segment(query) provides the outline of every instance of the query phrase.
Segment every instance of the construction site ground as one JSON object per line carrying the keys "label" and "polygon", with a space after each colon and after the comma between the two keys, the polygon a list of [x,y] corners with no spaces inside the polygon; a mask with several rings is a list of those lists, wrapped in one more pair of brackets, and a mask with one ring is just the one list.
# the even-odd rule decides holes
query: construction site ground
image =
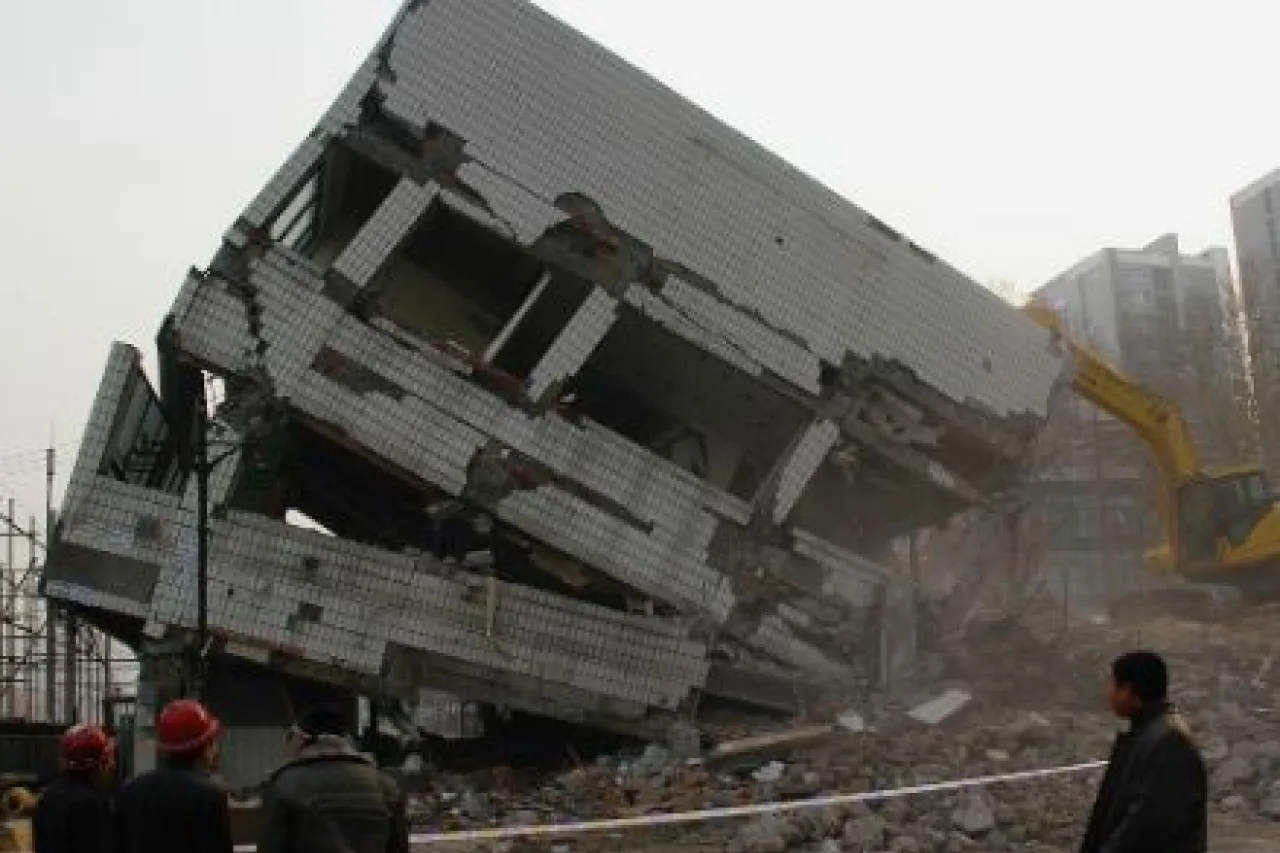
{"label": "construction site ground", "polygon": [[[428,774],[414,800],[415,824],[423,831],[465,830],[629,817],[895,788],[1103,760],[1118,724],[1104,712],[1103,691],[1109,660],[1124,649],[1151,648],[1168,656],[1177,700],[1193,722],[1211,772],[1214,850],[1243,852],[1280,849],[1280,671],[1273,671],[1280,645],[1274,631],[1280,608],[1265,605],[1213,623],[1161,617],[1132,624],[1064,623],[1052,607],[1011,620],[972,623],[962,641],[948,643],[915,678],[882,697],[839,698],[802,721],[770,722],[721,709],[705,715],[706,729],[724,748],[690,761],[659,745],[638,745],[616,754],[578,758],[574,766],[542,775],[502,766],[461,775]],[[752,853],[867,851],[1067,851],[1075,849],[1099,775],[1096,770],[1047,778],[840,806],[685,825],[561,837],[433,845],[431,849],[600,851],[625,848],[663,851],[730,850]],[[911,717],[912,706],[946,693],[955,701],[940,703],[945,719],[929,723]]]}
{"label": "construction site ground", "polygon": [[[1048,608],[1012,619],[974,621],[963,636],[924,656],[919,674],[882,696],[838,696],[803,720],[775,721],[724,706],[706,709],[700,721],[713,746],[700,749],[696,743],[630,744],[597,753],[600,736],[563,737],[559,767],[497,761],[459,773],[429,766],[420,774],[405,774],[415,832],[429,834],[631,818],[871,792],[1079,764],[1104,758],[1117,725],[1102,709],[1107,666],[1114,654],[1133,648],[1157,649],[1171,662],[1174,696],[1193,723],[1211,773],[1212,850],[1227,853],[1280,852],[1280,670],[1276,670],[1280,641],[1274,631],[1280,607],[1267,604],[1213,623],[1163,617],[1129,624],[1062,622],[1060,609]],[[758,853],[1021,851],[1055,853],[1075,850],[1098,779],[1097,769],[1036,779],[891,797],[882,800],[674,825],[537,837],[418,845],[429,850],[582,853],[635,849],[672,853],[718,850]],[[244,826],[239,843],[252,843],[252,827]]]}

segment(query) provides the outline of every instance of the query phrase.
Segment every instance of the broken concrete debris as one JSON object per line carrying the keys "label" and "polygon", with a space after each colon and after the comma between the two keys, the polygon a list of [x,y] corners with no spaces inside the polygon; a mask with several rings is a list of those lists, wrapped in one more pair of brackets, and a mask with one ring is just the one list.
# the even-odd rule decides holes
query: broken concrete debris
{"label": "broken concrete debris", "polygon": [[197,623],[197,484],[189,461],[211,379],[219,389],[211,443],[232,449],[210,486],[208,619],[212,660],[243,681],[249,671],[281,681],[224,712],[232,746],[285,725],[296,692],[370,696],[383,719],[409,721],[442,693],[487,709],[509,709],[653,737],[692,717],[703,694],[798,714],[833,683],[856,692],[905,668],[915,653],[911,598],[877,560],[895,537],[964,509],[1015,483],[1063,366],[1043,330],[969,279],[523,0],[410,1],[329,110],[227,232],[211,264],[188,275],[161,330],[158,391],[145,379],[137,350],[113,348],[71,480],[44,592],[155,656],[182,646]]}
{"label": "broken concrete debris", "polygon": [[972,696],[968,691],[952,688],[935,697],[924,702],[912,708],[908,713],[910,717],[922,723],[936,725],[959,711],[971,700]]}
{"label": "broken concrete debris", "polygon": [[[1029,630],[1002,634],[1000,650],[1027,663],[1030,675],[1012,684],[999,667],[970,684],[972,715],[923,726],[902,709],[868,707],[866,732],[839,731],[821,740],[792,738],[784,751],[739,752],[747,760],[727,766],[679,759],[652,746],[625,756],[606,755],[574,769],[518,783],[499,783],[495,771],[431,778],[415,804],[422,825],[455,829],[563,822],[798,800],[832,794],[878,791],[1078,763],[1105,757],[1119,724],[1104,711],[1101,680],[1111,656],[1143,642],[1168,650],[1178,698],[1205,744],[1205,756],[1212,771],[1212,819],[1217,837],[1249,835],[1273,839],[1280,788],[1280,762],[1269,719],[1278,701],[1271,683],[1254,683],[1259,663],[1274,651],[1271,627],[1280,607],[1236,625],[1218,626],[1163,620],[1143,626],[1143,636],[1102,626],[1076,625],[1068,637]],[[1092,771],[982,788],[973,787],[664,829],[637,829],[612,838],[581,836],[564,840],[578,851],[612,846],[661,851],[708,849],[746,851],[1028,851],[1067,853],[1077,847],[1100,776]],[[706,721],[709,734],[723,743],[782,744],[798,727],[755,731],[745,738],[739,724]],[[966,662],[958,655],[947,661],[948,672]]]}
{"label": "broken concrete debris", "polygon": [[983,791],[979,790],[964,794],[951,816],[955,827],[971,837],[983,836],[993,830],[997,824],[990,795]]}
{"label": "broken concrete debris", "polygon": [[829,739],[837,732],[836,727],[829,725],[822,724],[793,727],[781,732],[774,732],[725,741],[718,744],[706,754],[707,761],[713,765],[731,762],[746,757],[758,762],[763,757],[789,751],[806,744],[811,744]]}
{"label": "broken concrete debris", "polygon": [[852,732],[858,732],[865,731],[866,727],[866,723],[863,717],[855,711],[850,710],[842,713],[837,717],[837,725],[846,730]]}

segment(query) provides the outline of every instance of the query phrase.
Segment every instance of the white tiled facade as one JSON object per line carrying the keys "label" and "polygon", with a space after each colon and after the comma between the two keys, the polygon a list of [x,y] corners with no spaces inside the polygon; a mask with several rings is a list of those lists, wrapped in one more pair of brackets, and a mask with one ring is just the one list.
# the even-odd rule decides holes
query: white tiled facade
{"label": "white tiled facade", "polygon": [[957,400],[975,400],[1002,414],[1025,411],[1043,413],[1045,387],[1060,367],[1046,351],[1044,331],[1014,315],[1004,302],[943,263],[928,260],[903,241],[887,239],[869,225],[867,214],[529,3],[504,0],[439,0],[411,6],[389,52],[396,80],[378,82],[388,111],[414,126],[441,125],[466,140],[469,155],[547,204],[569,191],[593,197],[611,222],[651,244],[658,255],[679,261],[716,284],[727,299],[759,315],[773,327],[798,337],[819,357],[838,364],[847,352],[897,358],[912,366],[924,381]]}
{"label": "white tiled facade", "polygon": [[[376,676],[381,672],[388,640],[458,660],[476,671],[546,680],[549,688],[568,688],[644,707],[673,708],[706,678],[706,646],[688,638],[681,623],[623,614],[515,584],[498,583],[493,633],[488,634],[482,578],[461,571],[450,574],[430,556],[391,553],[247,513],[232,512],[210,522],[210,628],[243,648],[283,651],[346,671]],[[158,580],[147,603],[65,582],[54,583],[48,595],[145,619],[154,625],[194,627],[196,620],[195,486],[182,496],[165,494],[79,469],[66,505],[62,542],[159,568]],[[112,421],[117,412],[113,399],[101,398],[82,445],[86,453],[102,453],[108,437],[101,425]],[[109,388],[138,366],[138,352],[117,344],[102,385]],[[136,532],[141,518],[156,521],[156,538],[141,541]],[[211,484],[211,500],[217,504],[227,485],[224,479]],[[297,618],[303,604],[320,608],[314,620]]]}

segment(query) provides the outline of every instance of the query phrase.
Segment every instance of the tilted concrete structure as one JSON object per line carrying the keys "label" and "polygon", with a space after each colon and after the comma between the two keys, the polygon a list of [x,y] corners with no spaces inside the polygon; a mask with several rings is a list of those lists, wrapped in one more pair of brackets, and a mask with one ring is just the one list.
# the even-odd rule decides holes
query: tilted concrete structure
{"label": "tilted concrete structure", "polygon": [[[346,688],[392,695],[411,706],[424,688],[628,731],[648,731],[688,710],[699,691],[792,709],[804,686],[855,678],[875,640],[888,572],[873,560],[895,535],[944,518],[1014,483],[1063,369],[1042,328],[883,224],[531,5],[513,0],[413,0],[335,103],[231,229],[209,267],[190,273],[160,334],[160,395],[152,395],[129,347],[114,350],[77,466],[45,590],[137,640],[182,636],[196,624],[192,483],[181,464],[209,372],[226,384],[219,418],[242,451],[219,471],[212,502],[210,623],[215,652]],[[289,509],[318,520],[334,537],[286,525]]]}

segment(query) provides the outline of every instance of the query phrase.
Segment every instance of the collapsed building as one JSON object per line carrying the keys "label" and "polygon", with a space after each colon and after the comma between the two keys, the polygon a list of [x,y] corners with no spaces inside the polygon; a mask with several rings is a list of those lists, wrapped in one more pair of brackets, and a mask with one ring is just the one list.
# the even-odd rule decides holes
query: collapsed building
{"label": "collapsed building", "polygon": [[[1044,330],[936,257],[529,3],[512,0],[409,0],[337,100],[228,231],[213,261],[187,275],[158,335],[158,386],[150,384],[133,346],[113,347],[72,475],[43,587],[46,596],[135,645],[145,668],[140,698],[165,689],[166,661],[207,619],[207,695],[247,754],[278,736],[294,706],[312,695],[363,695],[408,712],[438,693],[648,737],[693,714],[700,695],[718,696],[794,713],[824,684],[857,682],[883,644],[895,575],[879,561],[894,538],[984,502],[1017,481],[1063,367]],[[199,588],[200,519],[207,520],[207,599]],[[195,447],[216,458],[203,500]],[[298,512],[324,529],[298,526]]]}

